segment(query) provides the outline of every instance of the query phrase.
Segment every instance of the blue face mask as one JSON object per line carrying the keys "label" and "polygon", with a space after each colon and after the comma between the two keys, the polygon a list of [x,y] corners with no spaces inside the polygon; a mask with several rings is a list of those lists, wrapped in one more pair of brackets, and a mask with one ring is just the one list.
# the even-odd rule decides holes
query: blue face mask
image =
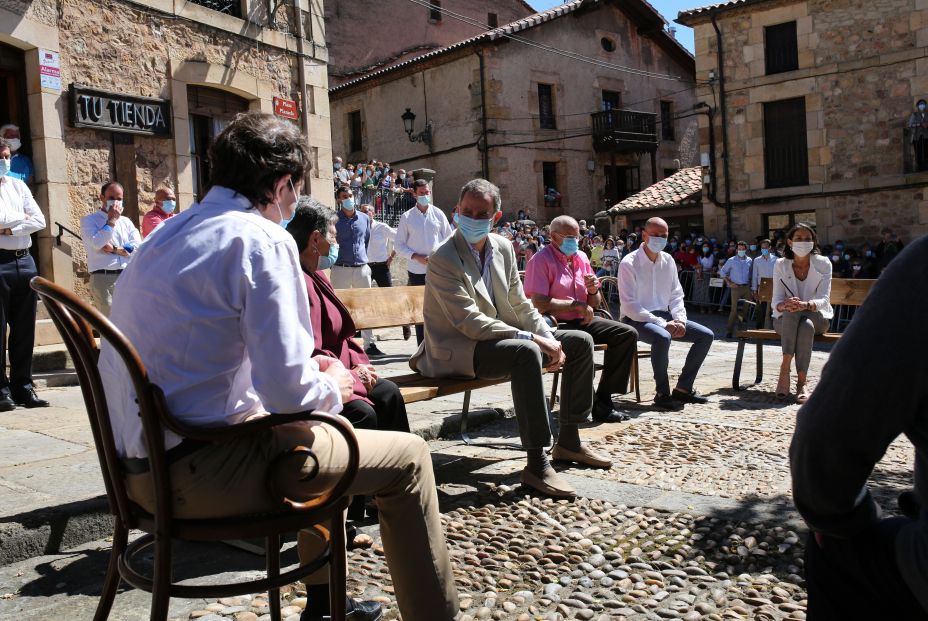
{"label": "blue face mask", "polygon": [[745,257],[746,253],[746,251],[744,250],[738,250],[737,253],[738,257],[742,257],[741,258]]}
{"label": "blue face mask", "polygon": [[658,253],[664,250],[667,245],[667,239],[662,237],[653,236],[649,236],[647,243],[648,249],[655,253]]}
{"label": "blue face mask", "polygon": [[424,196],[418,196],[417,198],[417,204],[424,207],[430,205],[430,195],[422,195]]}
{"label": "blue face mask", "polygon": [[172,200],[163,200],[161,209],[166,213],[173,213],[176,207],[176,201]]}
{"label": "blue face mask", "polygon": [[11,164],[11,160],[7,159],[0,159],[0,177],[6,176],[10,172]]}
{"label": "blue face mask", "polygon": [[579,242],[577,238],[569,237],[565,237],[559,247],[562,253],[568,256],[573,256],[578,252],[579,248]]}
{"label": "blue face mask", "polygon": [[769,256],[770,252],[770,250],[768,249],[761,249],[761,252],[764,257],[765,257]]}
{"label": "blue face mask", "polygon": [[751,245],[750,248],[751,251],[754,252],[757,250],[757,246],[755,245]]}
{"label": "blue face mask", "polygon": [[319,262],[317,267],[317,271],[320,270],[330,269],[336,263],[339,252],[339,245],[335,243],[330,244],[330,249],[328,255],[320,257]]}
{"label": "blue face mask", "polygon": [[341,164],[339,163],[335,163],[334,165],[334,169],[337,170],[339,170],[341,168]]}
{"label": "blue face mask", "polygon": [[343,200],[341,206],[344,210],[353,212],[355,209],[355,204],[353,198],[348,198]]}
{"label": "blue face mask", "polygon": [[493,225],[493,219],[475,219],[457,214],[454,214],[454,220],[466,241],[471,244],[475,244],[484,239],[488,236]]}

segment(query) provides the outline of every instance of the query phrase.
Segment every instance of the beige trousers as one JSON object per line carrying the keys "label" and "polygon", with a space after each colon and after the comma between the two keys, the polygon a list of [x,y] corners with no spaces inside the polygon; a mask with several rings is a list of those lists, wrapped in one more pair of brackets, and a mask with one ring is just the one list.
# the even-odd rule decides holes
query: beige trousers
{"label": "beige trousers", "polygon": [[[377,496],[381,535],[400,610],[406,621],[452,621],[458,611],[457,594],[447,548],[440,521],[436,487],[428,445],[419,437],[408,433],[356,430],[360,451],[360,468],[349,493]],[[280,509],[282,505],[269,492],[265,479],[267,465],[283,451],[299,445],[310,447],[319,461],[319,474],[310,481],[300,481],[305,469],[312,470],[312,463],[295,457],[275,473],[277,485],[281,492],[296,500],[304,500],[331,485],[342,472],[347,461],[347,446],[339,434],[325,425],[294,423],[277,427],[256,437],[208,446],[180,459],[170,466],[175,516],[181,518],[205,518],[266,512]],[[147,510],[153,511],[154,503],[149,474],[127,475],[128,496]],[[321,539],[302,531],[298,536],[298,550],[301,561],[312,560],[321,550]],[[328,580],[327,569],[311,575],[306,583],[325,584]]]}
{"label": "beige trousers", "polygon": [[110,313],[114,288],[120,274],[90,274],[90,285],[94,306],[104,315],[108,317]]}

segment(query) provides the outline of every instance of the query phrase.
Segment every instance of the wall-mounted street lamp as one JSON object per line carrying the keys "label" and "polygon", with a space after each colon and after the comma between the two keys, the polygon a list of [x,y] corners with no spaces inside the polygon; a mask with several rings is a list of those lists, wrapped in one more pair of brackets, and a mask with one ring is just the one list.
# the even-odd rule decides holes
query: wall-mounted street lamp
{"label": "wall-mounted street lamp", "polygon": [[417,134],[414,134],[414,125],[416,114],[412,113],[410,108],[406,108],[405,113],[401,115],[403,122],[405,131],[411,142],[421,142],[427,145],[430,150],[432,149],[432,125],[431,121],[427,122],[425,129]]}

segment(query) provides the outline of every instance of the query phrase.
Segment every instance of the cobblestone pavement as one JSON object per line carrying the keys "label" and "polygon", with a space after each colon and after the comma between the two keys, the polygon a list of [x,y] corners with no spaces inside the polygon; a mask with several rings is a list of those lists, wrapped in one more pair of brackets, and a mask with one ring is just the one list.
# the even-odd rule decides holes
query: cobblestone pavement
{"label": "cobblestone pavement", "polygon": [[[804,529],[791,504],[788,450],[798,406],[774,398],[776,348],[767,348],[767,380],[742,392],[730,388],[734,343],[717,341],[697,385],[711,402],[672,413],[654,411],[648,402],[618,401],[633,417],[628,423],[611,425],[588,424],[580,433],[595,449],[611,455],[616,465],[609,471],[559,467],[582,496],[571,503],[527,495],[518,485],[518,473],[524,463],[523,454],[509,450],[468,446],[452,440],[431,441],[445,528],[453,558],[463,620],[488,619],[521,621],[562,619],[723,621],[728,619],[795,620],[805,619],[805,591],[802,577]],[[350,594],[383,602],[387,620],[400,618],[375,524],[361,526],[372,538],[372,545],[349,552]],[[179,621],[263,621],[268,620],[266,594],[210,602],[176,602],[171,614]],[[875,497],[891,512],[899,491],[910,486],[914,450],[906,440],[895,441],[870,478]],[[517,439],[515,420],[509,417],[475,433],[485,439]],[[300,584],[285,592],[285,620],[297,621],[306,599]],[[642,365],[642,396],[654,394],[649,365]],[[818,377],[828,354],[815,351],[810,377]],[[140,598],[139,616],[118,616],[122,619],[147,618],[144,597]],[[683,360],[675,344],[672,360]]]}

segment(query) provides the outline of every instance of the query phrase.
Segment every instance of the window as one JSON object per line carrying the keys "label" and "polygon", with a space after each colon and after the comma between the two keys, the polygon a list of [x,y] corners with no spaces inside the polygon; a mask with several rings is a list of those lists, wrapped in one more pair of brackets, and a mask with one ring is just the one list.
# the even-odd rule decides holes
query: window
{"label": "window", "polygon": [[197,4],[216,11],[240,18],[242,17],[242,13],[241,0],[192,0],[194,4]]}
{"label": "window", "polygon": [[554,193],[549,193],[549,189],[553,188],[558,190],[557,162],[542,162],[542,176],[544,203],[549,215],[553,211],[555,215],[559,214],[561,209],[561,199]]}
{"label": "window", "polygon": [[663,171],[663,178],[667,178],[675,174],[679,171],[679,169],[673,168],[665,168]]}
{"label": "window", "polygon": [[804,97],[764,103],[764,157],[765,187],[773,188],[808,185],[808,159],[806,129],[805,104]]}
{"label": "window", "polygon": [[348,113],[349,153],[355,153],[361,151],[363,147],[362,128],[361,111],[357,110]]}
{"label": "window", "polygon": [[603,50],[610,53],[615,51],[616,47],[614,40],[607,37],[602,37],[600,42]]}
{"label": "window", "polygon": [[638,166],[617,166],[615,167],[606,165],[604,169],[605,175],[605,189],[604,194],[607,204],[611,206],[640,191],[640,172]]}
{"label": "window", "polygon": [[210,188],[210,173],[209,148],[222,130],[236,115],[249,109],[248,100],[222,90],[199,86],[187,86],[187,92],[189,116],[190,150],[193,178],[193,191],[197,201],[202,199]]}
{"label": "window", "polygon": [[616,110],[621,107],[621,92],[602,90],[602,111]]}
{"label": "window", "polygon": [[539,115],[540,125],[541,129],[556,129],[556,122],[554,110],[553,91],[552,85],[548,84],[538,84]]}
{"label": "window", "polygon": [[798,69],[798,51],[796,21],[765,27],[765,62],[766,74],[774,74]]}
{"label": "window", "polygon": [[488,13],[487,20],[487,24],[489,28],[498,28],[498,15],[495,13]]}
{"label": "window", "polygon": [[438,0],[431,0],[429,10],[429,21],[434,23],[435,22],[441,22],[442,18],[441,2]]}
{"label": "window", "polygon": [[814,229],[816,226],[816,213],[813,211],[795,212],[787,213],[767,214],[763,216],[764,222],[763,230],[767,239],[774,239],[776,233],[781,232],[785,233],[797,223],[802,223],[810,225]]}
{"label": "window", "polygon": [[660,101],[661,127],[661,134],[662,140],[673,141],[675,140],[674,130],[673,105],[671,101]]}

